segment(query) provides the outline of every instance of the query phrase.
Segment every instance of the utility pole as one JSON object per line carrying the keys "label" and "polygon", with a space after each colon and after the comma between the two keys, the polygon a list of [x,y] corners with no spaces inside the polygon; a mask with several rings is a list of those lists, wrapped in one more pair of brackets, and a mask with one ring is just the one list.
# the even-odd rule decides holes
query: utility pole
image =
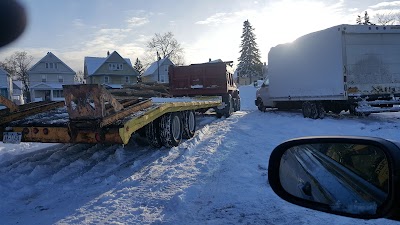
{"label": "utility pole", "polygon": [[158,79],[158,83],[160,83],[160,79],[159,66],[159,61],[160,57],[158,51],[157,52],[157,67]]}

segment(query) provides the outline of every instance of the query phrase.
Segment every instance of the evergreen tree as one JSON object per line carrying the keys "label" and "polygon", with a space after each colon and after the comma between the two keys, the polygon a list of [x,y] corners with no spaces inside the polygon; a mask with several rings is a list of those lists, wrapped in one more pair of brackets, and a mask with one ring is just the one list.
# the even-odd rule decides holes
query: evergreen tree
{"label": "evergreen tree", "polygon": [[356,23],[359,25],[376,25],[374,24],[370,21],[370,18],[367,12],[368,11],[365,11],[364,16],[362,19],[360,15],[357,16]]}
{"label": "evergreen tree", "polygon": [[356,20],[356,22],[359,26],[360,25],[362,24],[361,17],[359,14]]}
{"label": "evergreen tree", "polygon": [[238,60],[239,61],[238,68],[239,76],[244,77],[250,77],[250,83],[252,83],[254,78],[255,80],[262,75],[262,64],[260,58],[260,53],[257,44],[255,40],[255,35],[253,32],[254,30],[247,19],[243,24],[243,33],[241,37],[242,39],[241,44],[241,48],[240,52],[241,54]]}
{"label": "evergreen tree", "polygon": [[144,68],[140,60],[137,58],[135,62],[134,69],[140,74],[138,75],[142,75],[144,71]]}

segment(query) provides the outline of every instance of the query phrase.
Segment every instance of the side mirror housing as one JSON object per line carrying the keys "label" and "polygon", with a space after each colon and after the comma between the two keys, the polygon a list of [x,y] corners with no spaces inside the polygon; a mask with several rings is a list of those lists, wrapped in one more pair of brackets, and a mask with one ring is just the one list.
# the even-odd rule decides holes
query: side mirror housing
{"label": "side mirror housing", "polygon": [[294,204],[308,208],[333,214],[364,219],[385,218],[400,220],[398,213],[400,200],[398,191],[399,187],[400,159],[400,144],[380,138],[344,136],[327,136],[323,137],[306,137],[289,140],[277,146],[271,154],[269,162],[268,175],[270,186],[277,195],[283,199]]}

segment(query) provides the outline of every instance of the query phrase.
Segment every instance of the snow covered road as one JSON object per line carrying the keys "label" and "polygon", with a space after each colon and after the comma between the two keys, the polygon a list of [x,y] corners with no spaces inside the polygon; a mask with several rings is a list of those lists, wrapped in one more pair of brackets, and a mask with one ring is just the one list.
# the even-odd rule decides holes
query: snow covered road
{"label": "snow covered road", "polygon": [[193,138],[184,142],[178,147],[170,149],[155,149],[133,142],[126,146],[82,145],[63,145],[28,143],[17,145],[7,145],[0,142],[0,197],[2,201],[0,208],[0,224],[289,224],[398,224],[385,219],[367,221],[335,216],[298,207],[279,199],[271,190],[267,181],[267,171],[269,155],[274,147],[283,141],[294,137],[314,135],[353,135],[376,136],[400,141],[400,113],[373,114],[366,118],[355,118],[345,114],[336,118],[329,116],[322,120],[305,119],[300,112],[259,112],[254,105],[255,87],[241,87],[242,111],[238,112],[226,119],[216,119],[212,117],[199,118],[199,129]]}

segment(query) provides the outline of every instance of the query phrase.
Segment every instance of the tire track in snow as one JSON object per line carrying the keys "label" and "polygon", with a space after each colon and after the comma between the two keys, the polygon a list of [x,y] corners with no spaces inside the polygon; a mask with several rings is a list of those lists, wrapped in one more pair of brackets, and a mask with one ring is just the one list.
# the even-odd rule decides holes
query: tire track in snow
{"label": "tire track in snow", "polygon": [[[105,193],[83,206],[73,215],[59,222],[60,224],[79,223],[85,221],[85,223],[100,223],[105,224],[119,221],[125,223],[143,223],[143,221],[150,223],[163,220],[163,210],[172,210],[176,204],[180,201],[186,188],[201,180],[200,174],[204,172],[213,170],[208,161],[212,161],[214,156],[222,153],[218,151],[224,137],[230,131],[230,127],[236,117],[239,117],[243,115],[236,115],[224,120],[218,120],[211,124],[205,125],[202,129],[198,130],[193,138],[184,142],[180,146],[164,151],[160,154],[156,153],[146,159],[152,163],[143,166],[134,174],[119,184],[113,189]],[[214,162],[215,167],[219,162]]]}

